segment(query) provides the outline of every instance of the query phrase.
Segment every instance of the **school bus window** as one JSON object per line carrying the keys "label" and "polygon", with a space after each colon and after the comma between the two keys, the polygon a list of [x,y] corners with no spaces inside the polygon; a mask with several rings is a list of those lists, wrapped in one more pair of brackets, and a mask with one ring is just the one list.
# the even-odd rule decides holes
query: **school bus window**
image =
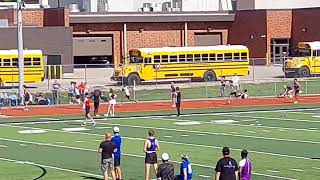
{"label": "school bus window", "polygon": [[170,62],[178,62],[178,58],[177,55],[170,55]]}
{"label": "school bus window", "polygon": [[160,63],[161,61],[160,56],[154,56],[154,63]]}
{"label": "school bus window", "polygon": [[246,61],[247,59],[247,53],[241,53],[241,60],[242,60]]}
{"label": "school bus window", "polygon": [[31,66],[31,58],[24,58],[24,65],[27,66]]}
{"label": "school bus window", "polygon": [[152,62],[150,57],[146,58],[144,58],[144,63],[147,64],[151,63]]}
{"label": "school bus window", "polygon": [[18,58],[12,58],[12,66],[14,67],[18,67]]}
{"label": "school bus window", "polygon": [[193,55],[192,54],[188,54],[187,56],[187,60],[188,62],[192,62],[193,60]]}
{"label": "school bus window", "polygon": [[168,55],[162,55],[162,63],[168,63]]}
{"label": "school bus window", "polygon": [[194,57],[194,61],[200,61],[201,59],[201,58],[200,54],[195,54]]}
{"label": "school bus window", "polygon": [[224,60],[225,58],[225,61],[232,61],[232,53],[225,53],[224,58],[225,56]]}
{"label": "school bus window", "polygon": [[9,59],[3,59],[3,65],[4,67],[8,67],[11,66],[11,60]]}
{"label": "school bus window", "polygon": [[202,61],[206,62],[207,60],[208,62],[208,54],[202,54]]}
{"label": "school bus window", "polygon": [[179,62],[185,62],[186,60],[186,55],[179,55]]}
{"label": "school bus window", "polygon": [[233,58],[234,61],[239,61],[240,59],[240,53],[234,53]]}
{"label": "school bus window", "polygon": [[216,61],[216,54],[209,54],[209,60],[212,61]]}
{"label": "school bus window", "polygon": [[217,61],[223,61],[223,54],[217,54]]}
{"label": "school bus window", "polygon": [[320,50],[317,50],[316,55],[317,53],[317,57],[320,57]]}
{"label": "school bus window", "polygon": [[40,66],[41,65],[40,60],[40,58],[33,58],[33,65],[36,66]]}
{"label": "school bus window", "polygon": [[2,65],[2,59],[0,57],[0,68]]}

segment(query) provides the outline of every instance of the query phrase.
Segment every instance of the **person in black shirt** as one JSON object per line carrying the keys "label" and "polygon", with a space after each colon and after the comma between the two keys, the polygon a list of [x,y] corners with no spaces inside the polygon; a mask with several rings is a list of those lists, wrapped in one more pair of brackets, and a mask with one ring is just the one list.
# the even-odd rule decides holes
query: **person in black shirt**
{"label": "person in black shirt", "polygon": [[94,110],[94,114],[97,118],[99,115],[98,115],[100,100],[101,102],[101,91],[97,89],[95,89],[93,93]]}
{"label": "person in black shirt", "polygon": [[105,137],[105,141],[101,143],[99,147],[98,152],[101,153],[101,169],[103,173],[104,176],[104,180],[108,180],[108,172],[110,172],[112,176],[112,179],[114,180],[116,179],[115,175],[114,166],[114,158],[113,154],[117,151],[116,145],[115,143],[111,141],[112,137],[113,136],[109,133],[106,133]]}
{"label": "person in black shirt", "polygon": [[158,171],[156,176],[158,177],[156,178],[161,178],[161,180],[174,180],[174,168],[173,164],[169,162],[169,155],[167,153],[163,153],[162,156],[162,161],[163,163],[159,165]]}
{"label": "person in black shirt", "polygon": [[175,100],[176,100],[175,104],[177,111],[177,116],[180,116],[181,100],[183,99],[181,99],[181,95],[180,88],[178,87],[176,87],[175,96],[176,97]]}
{"label": "person in black shirt", "polygon": [[224,157],[220,159],[217,163],[215,170],[216,174],[215,175],[215,179],[218,180],[238,180],[238,171],[239,169],[237,163],[234,159],[230,157],[230,151],[228,147],[224,147],[222,151],[222,153]]}

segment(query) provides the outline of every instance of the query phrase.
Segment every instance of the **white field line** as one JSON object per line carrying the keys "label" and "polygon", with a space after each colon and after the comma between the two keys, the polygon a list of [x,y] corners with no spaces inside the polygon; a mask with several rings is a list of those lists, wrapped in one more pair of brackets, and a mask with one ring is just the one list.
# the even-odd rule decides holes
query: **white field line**
{"label": "white field line", "polygon": [[293,168],[291,170],[293,171],[302,172],[305,170]]}
{"label": "white field line", "polygon": [[[268,155],[273,156],[277,156],[281,157],[292,158],[308,160],[313,160],[313,159],[306,157],[290,155],[273,153],[268,152],[264,152],[252,150],[247,150],[253,153],[260,154]],[[211,148],[216,149],[221,149],[224,147],[207,145],[197,144],[193,144],[177,142],[163,141],[159,141],[159,142],[167,144],[179,145],[195,147]],[[99,134],[95,134],[80,132],[71,132],[58,130],[48,129],[43,129],[41,130],[45,130],[55,132],[70,133],[87,135],[98,136],[104,136]],[[125,139],[134,140],[145,141],[145,139],[144,138],[126,137],[122,137]],[[18,126],[4,125],[0,125],[3,126],[21,128],[29,128],[31,127]],[[242,151],[242,149],[234,148],[231,147],[231,149],[238,151]],[[114,125],[120,126],[124,126],[126,125],[116,124],[111,124]],[[33,128],[36,129],[40,129],[42,128]],[[144,126],[143,128],[145,128]],[[0,139],[2,139],[1,137]]]}
{"label": "white field line", "polygon": [[[63,148],[67,149],[80,150],[93,152],[97,152],[97,150],[84,148],[74,147],[70,146],[58,145],[47,143],[34,142],[30,141],[18,140],[12,139],[0,138],[0,140],[13,142],[22,143],[32,144],[42,146],[47,146]],[[293,180],[297,180],[295,179],[286,177],[267,175],[268,174],[263,174],[254,172],[253,174],[260,176],[271,177],[273,177],[278,179]],[[122,153],[123,155],[131,157],[144,158],[145,158],[144,156],[140,155],[136,155],[124,153]],[[192,164],[192,165],[200,167],[209,168],[214,169],[216,167],[204,165],[193,163]],[[171,162],[178,163],[179,163],[179,161],[173,161]],[[3,160],[5,158],[0,158],[1,159]]]}
{"label": "white field line", "polygon": [[212,176],[202,175],[197,175],[200,177],[206,178],[210,178]]}
{"label": "white field line", "polygon": [[274,173],[278,173],[280,171],[274,170],[266,170],[269,172]]}
{"label": "white field line", "polygon": [[6,148],[8,147],[4,145],[0,145],[0,148]]}
{"label": "white field line", "polygon": [[57,118],[41,118],[39,119],[46,120],[60,120]]}
{"label": "white field line", "polygon": [[[100,120],[98,124],[108,125],[117,126],[122,126],[135,128],[150,129],[165,130],[169,131],[182,132],[186,132],[200,134],[218,135],[225,136],[231,136],[236,137],[251,138],[256,139],[273,140],[277,141],[296,142],[303,143],[316,144],[320,144],[320,142],[314,141],[299,140],[291,139],[274,138],[266,137],[254,136],[235,134],[229,133],[217,133],[202,131],[187,130],[183,129],[164,128],[147,126],[124,125],[120,124],[106,123],[104,120],[102,123]],[[154,119],[170,121],[176,121],[175,119],[159,118],[154,118]],[[23,127],[21,126],[17,126],[6,124],[0,124],[0,126],[20,127]],[[53,130],[53,129],[49,129],[37,128],[40,129],[45,130],[49,130],[53,131]],[[179,121],[182,121],[187,122],[191,120],[184,120],[180,119]],[[288,128],[288,130],[291,130],[293,128]],[[210,123],[211,125],[211,122],[204,122],[205,123]],[[256,126],[259,127],[266,127],[264,126]],[[59,130],[54,130],[55,131],[58,131],[62,132]],[[317,131],[315,130],[308,130],[311,131]],[[202,123],[204,123],[202,121],[198,121]],[[62,121],[65,122],[70,122],[68,121]],[[247,126],[249,125],[245,125],[243,126]],[[281,129],[280,128],[277,128],[277,129]],[[284,129],[285,128],[281,128],[282,129]],[[55,123],[57,122],[52,122]],[[252,127],[254,126],[249,126]]]}
{"label": "white field line", "polygon": [[320,167],[311,167],[314,169],[320,170]]}
{"label": "white field line", "polygon": [[302,114],[309,115],[319,115],[319,113],[303,112],[298,112],[300,111],[296,112],[287,112],[290,113]]}
{"label": "white field line", "polygon": [[299,122],[312,123],[320,123],[320,121],[316,121],[301,119],[284,118],[268,117],[255,116],[239,115],[222,115],[220,116],[235,117],[251,118],[261,119],[268,120],[272,120],[287,121]]}
{"label": "white field line", "polygon": [[79,174],[91,176],[102,178],[103,176],[95,174],[84,172],[83,171],[79,171],[68,169],[52,166],[41,164],[36,163],[27,161],[22,161],[13,159],[1,158],[0,156],[0,160],[2,161],[5,161],[24,164],[30,165],[34,165],[46,168],[62,171],[74,173]]}

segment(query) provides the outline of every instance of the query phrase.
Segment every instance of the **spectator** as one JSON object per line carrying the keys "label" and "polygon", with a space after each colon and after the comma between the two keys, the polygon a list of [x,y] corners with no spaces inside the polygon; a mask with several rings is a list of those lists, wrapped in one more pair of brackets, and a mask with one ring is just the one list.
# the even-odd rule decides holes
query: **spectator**
{"label": "spectator", "polygon": [[179,175],[175,178],[178,180],[192,180],[192,169],[191,164],[188,159],[189,159],[187,155],[185,154],[181,155],[181,157],[182,162],[180,164],[180,175]]}
{"label": "spectator", "polygon": [[99,147],[98,152],[101,153],[101,169],[103,173],[104,177],[104,180],[108,180],[109,179],[108,174],[110,172],[113,180],[116,180],[114,168],[114,160],[113,153],[117,151],[116,145],[115,143],[111,141],[112,137],[110,133],[106,133],[105,137],[105,141],[101,143]]}
{"label": "spectator", "polygon": [[222,151],[223,157],[217,163],[215,170],[216,171],[215,178],[217,180],[238,180],[238,167],[237,163],[234,159],[230,157],[230,151],[228,147],[224,147]]}
{"label": "spectator", "polygon": [[100,102],[101,100],[102,102],[101,97],[102,95],[100,90],[96,89],[95,89],[93,93],[94,110],[94,115],[97,117],[101,115],[98,115]]}
{"label": "spectator", "polygon": [[171,95],[172,103],[172,107],[175,107],[175,102],[174,101],[176,88],[174,82],[171,82],[170,91],[171,89]]}
{"label": "spectator", "polygon": [[10,95],[8,96],[10,97],[8,97],[10,101],[10,105],[12,106],[16,106],[20,103],[18,103],[18,98],[16,94],[14,93]]}
{"label": "spectator", "polygon": [[71,80],[69,87],[68,85],[68,90],[69,104],[73,104],[73,99],[74,101],[73,97],[74,99],[75,89],[75,82],[72,82]]}
{"label": "spectator", "polygon": [[85,98],[85,92],[86,84],[82,82],[81,82],[79,86],[78,87],[80,95],[80,101],[83,102]]}
{"label": "spectator", "polygon": [[222,76],[220,82],[220,95],[221,97],[225,97],[226,83],[225,76]]}
{"label": "spectator", "polygon": [[23,99],[23,103],[25,107],[24,110],[27,111],[28,111],[28,106],[31,100],[31,94],[27,89],[26,85],[23,85],[23,92],[24,90]]}
{"label": "spectator", "polygon": [[146,153],[145,160],[145,180],[149,180],[150,174],[150,168],[152,164],[156,175],[157,173],[158,166],[157,163],[157,154],[156,152],[160,150],[160,146],[158,141],[155,136],[155,132],[153,130],[149,130],[148,133],[148,139],[145,140],[144,145],[143,151]]}
{"label": "spectator", "polygon": [[182,99],[180,89],[179,87],[176,87],[175,94],[175,104],[177,111],[177,116],[180,116],[181,102]]}
{"label": "spectator", "polygon": [[122,180],[122,175],[120,166],[121,158],[121,149],[122,139],[120,133],[120,131],[118,127],[114,127],[113,129],[114,135],[112,139],[112,141],[116,144],[117,150],[114,154],[114,163],[116,179],[118,180]]}
{"label": "spectator", "polygon": [[237,74],[236,72],[232,77],[231,79],[233,83],[233,85],[235,88],[238,94],[240,87],[240,79],[238,75]]}
{"label": "spectator", "polygon": [[251,180],[252,174],[252,163],[248,158],[248,154],[247,150],[243,150],[241,153],[241,157],[242,159],[239,163],[239,170],[240,180]]}
{"label": "spectator", "polygon": [[55,80],[52,87],[52,94],[53,104],[59,104],[58,100],[59,101],[58,97],[58,95],[59,97],[58,92],[61,86],[60,85],[57,80]]}
{"label": "spectator", "polygon": [[162,164],[159,165],[158,171],[156,176],[158,177],[156,178],[161,178],[161,180],[174,180],[174,168],[173,164],[169,162],[169,155],[167,153],[163,153],[162,156]]}

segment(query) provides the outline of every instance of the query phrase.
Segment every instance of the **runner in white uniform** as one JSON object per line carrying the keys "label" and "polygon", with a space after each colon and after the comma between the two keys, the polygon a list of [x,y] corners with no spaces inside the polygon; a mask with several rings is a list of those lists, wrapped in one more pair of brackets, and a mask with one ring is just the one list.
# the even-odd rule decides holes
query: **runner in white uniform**
{"label": "runner in white uniform", "polygon": [[130,97],[130,88],[126,85],[128,84],[124,84],[124,86],[122,90],[124,91],[125,95],[126,98],[130,101],[136,102],[137,104],[137,101],[136,100],[132,100]]}
{"label": "runner in white uniform", "polygon": [[111,87],[109,94],[109,104],[107,114],[104,115],[106,116],[110,116],[108,115],[115,116],[115,109],[116,99],[117,95],[115,94],[113,89]]}

